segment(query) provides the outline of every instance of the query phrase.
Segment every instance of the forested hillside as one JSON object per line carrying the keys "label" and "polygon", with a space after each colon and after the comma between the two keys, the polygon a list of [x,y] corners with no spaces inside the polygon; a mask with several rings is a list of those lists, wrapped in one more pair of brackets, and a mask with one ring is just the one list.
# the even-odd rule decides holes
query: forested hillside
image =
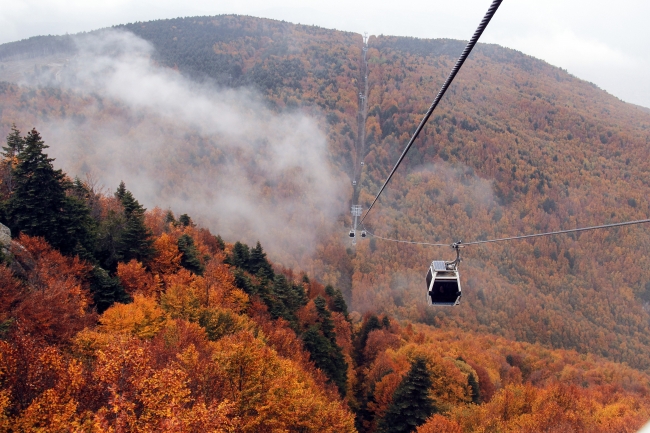
{"label": "forested hillside", "polygon": [[617,433],[635,431],[650,415],[650,376],[626,366],[572,351],[558,350],[455,329],[443,330],[399,320],[388,315],[350,313],[341,290],[270,262],[260,244],[229,243],[196,224],[189,215],[144,208],[123,182],[111,193],[97,192],[93,186],[56,169],[43,139],[35,128],[24,136],[14,128],[2,150],[0,218],[12,228],[13,241],[2,228],[0,274],[0,428],[5,431],[159,432],[410,432],[520,432],[557,431]]}
{"label": "forested hillside", "polygon": [[[366,228],[381,236],[408,240],[450,243],[646,218],[650,208],[650,114],[548,64],[518,52],[479,43],[379,203],[366,220]],[[428,308],[424,302],[424,275],[431,260],[451,258],[453,251],[390,243],[369,237],[352,248],[345,237],[351,221],[346,211],[338,210],[338,217],[317,213],[314,246],[288,259],[282,252],[303,238],[277,245],[264,239],[270,253],[321,281],[340,288],[352,312],[387,314],[440,328],[499,337],[602,356],[644,370],[650,367],[648,303],[650,299],[650,232],[643,226],[467,248],[460,270],[464,288],[462,306],[452,309]],[[254,89],[275,113],[298,112],[316,119],[327,140],[328,157],[334,174],[352,180],[354,169],[364,162],[357,189],[347,188],[349,203],[356,194],[366,208],[461,51],[463,42],[378,36],[368,39],[368,87],[365,154],[359,154],[359,92],[363,91],[364,70],[361,35],[248,17],[220,16],[157,21],[120,26],[154,45],[153,61],[193,79],[232,89]],[[50,126],[62,122],[77,128],[54,145],[69,148],[66,168],[70,173],[103,172],[95,167],[108,157],[91,144],[102,140],[90,133],[108,125],[120,134],[124,124],[132,125],[118,138],[144,139],[144,134],[169,143],[182,157],[159,160],[156,156],[135,158],[159,174],[146,205],[186,210],[170,199],[186,192],[187,166],[198,167],[218,179],[220,167],[235,160],[254,161],[250,154],[223,159],[219,140],[205,140],[205,132],[147,116],[146,109],[133,115],[121,101],[44,81],[48,66],[15,54],[30,51],[26,41],[0,46],[3,71],[27,66],[32,85],[2,84],[0,125],[7,135],[13,122],[26,129],[45,121],[53,138],[59,132]],[[272,203],[278,188],[286,197],[297,192],[296,181],[271,185],[260,183],[261,201]],[[290,236],[293,225],[305,220],[295,217],[290,224],[263,231]],[[211,230],[221,232],[220,220],[209,220]],[[240,240],[235,233],[222,234],[227,242]],[[241,231],[254,242],[255,229]],[[63,52],[52,43],[48,56]],[[247,176],[262,178],[261,173],[251,169]],[[209,218],[192,209],[198,220]],[[334,229],[322,222],[330,218]],[[229,187],[226,179],[218,187]]]}

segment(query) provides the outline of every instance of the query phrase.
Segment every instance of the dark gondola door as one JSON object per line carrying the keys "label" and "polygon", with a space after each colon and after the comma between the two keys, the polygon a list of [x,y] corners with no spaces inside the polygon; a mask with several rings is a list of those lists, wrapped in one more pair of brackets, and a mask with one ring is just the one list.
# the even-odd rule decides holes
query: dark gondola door
{"label": "dark gondola door", "polygon": [[459,275],[457,270],[448,269],[444,261],[433,261],[426,276],[427,292],[428,305],[441,306],[454,306],[460,304],[461,294],[461,289]]}

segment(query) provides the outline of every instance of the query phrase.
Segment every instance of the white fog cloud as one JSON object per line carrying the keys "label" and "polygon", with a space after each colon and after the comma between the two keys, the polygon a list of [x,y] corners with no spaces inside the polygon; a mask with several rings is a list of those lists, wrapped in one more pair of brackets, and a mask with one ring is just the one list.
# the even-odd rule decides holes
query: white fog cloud
{"label": "white fog cloud", "polygon": [[253,242],[260,240],[271,253],[288,254],[278,258],[292,261],[310,252],[315,244],[316,233],[326,227],[343,209],[344,182],[334,173],[328,161],[326,139],[315,120],[299,112],[278,113],[267,108],[262,98],[250,89],[223,89],[190,81],[174,70],[158,67],[150,60],[154,49],[145,41],[127,32],[108,31],[77,38],[79,51],[56,77],[40,77],[41,84],[55,85],[81,96],[93,96],[97,101],[84,110],[85,119],[68,116],[67,120],[45,121],[40,128],[58,164],[71,174],[83,175],[89,169],[107,188],[114,189],[121,180],[148,207],[169,207],[177,213],[185,213],[229,239]]}

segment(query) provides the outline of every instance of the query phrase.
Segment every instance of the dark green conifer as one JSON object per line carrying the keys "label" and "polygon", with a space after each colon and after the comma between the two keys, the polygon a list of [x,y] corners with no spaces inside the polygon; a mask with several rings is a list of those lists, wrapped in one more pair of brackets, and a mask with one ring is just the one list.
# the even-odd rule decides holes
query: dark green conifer
{"label": "dark green conifer", "polygon": [[259,289],[256,285],[252,283],[251,279],[243,270],[239,268],[235,268],[233,271],[234,281],[235,286],[250,295],[254,295],[258,294]]}
{"label": "dark green conifer", "polygon": [[144,216],[145,210],[141,204],[133,197],[132,193],[125,188],[124,182],[121,182],[115,194],[120,201],[124,209],[125,224],[119,240],[120,240],[119,252],[120,260],[127,262],[133,259],[143,262],[147,262],[155,253],[153,246],[153,236],[151,232],[145,225]]}
{"label": "dark green conifer", "polygon": [[176,220],[172,211],[170,210],[169,209],[166,213],[165,218],[165,223],[174,225],[176,224]]}
{"label": "dark green conifer", "polygon": [[107,271],[97,265],[93,269],[90,280],[90,288],[93,298],[95,306],[100,314],[110,307],[113,303],[118,302],[125,303],[130,301],[130,298],[121,285],[119,279],[116,277],[111,277]]}
{"label": "dark green conifer", "polygon": [[13,172],[14,186],[11,196],[6,205],[6,216],[13,234],[22,232],[32,236],[42,236],[55,248],[66,254],[82,253],[87,259],[94,247],[93,221],[90,217],[90,210],[86,204],[72,195],[66,195],[66,190],[72,189],[73,185],[65,176],[61,170],[55,170],[52,165],[53,159],[48,157],[43,151],[47,148],[37,131],[34,129],[29,132],[17,157],[18,162]]}
{"label": "dark green conifer", "polygon": [[179,217],[178,222],[178,224],[183,227],[194,226],[194,225],[191,218],[190,218],[188,214],[183,214]]}
{"label": "dark green conifer", "polygon": [[220,235],[217,235],[216,238],[218,248],[222,251],[226,250],[225,249],[225,243]]}
{"label": "dark green conifer", "polygon": [[126,219],[124,213],[113,209],[109,209],[106,215],[100,221],[98,227],[98,240],[95,255],[103,268],[111,271],[115,271],[119,261],[123,260],[122,253],[122,235],[126,225]]}
{"label": "dark green conifer", "polygon": [[347,364],[343,356],[342,349],[336,342],[336,334],[334,328],[334,324],[331,318],[331,314],[327,308],[325,299],[320,296],[314,300],[319,319],[318,323],[310,327],[302,336],[305,347],[316,366],[324,372],[331,382],[337,386],[342,397],[346,395],[347,391]]}
{"label": "dark green conifer", "polygon": [[[262,296],[269,309],[269,312],[274,319],[281,317],[295,326],[297,323],[295,312],[299,307],[294,307],[300,302],[294,298],[295,294],[291,288],[291,284],[283,274],[276,275],[270,286],[270,290],[267,291],[267,296]],[[261,289],[261,294],[264,295],[265,291]],[[265,287],[267,283],[263,282],[262,286]]]}
{"label": "dark green conifer", "polygon": [[373,314],[368,317],[364,322],[356,337],[354,341],[355,355],[356,360],[358,365],[362,365],[366,362],[363,354],[367,342],[368,336],[371,331],[381,329],[382,327],[380,322],[377,316]]}
{"label": "dark green conifer", "polygon": [[429,394],[432,383],[426,364],[425,360],[421,358],[417,358],[412,364],[409,371],[394,392],[392,401],[385,415],[379,422],[379,432],[384,433],[407,433],[414,432],[418,426],[422,425],[429,417],[435,413],[435,408]]}
{"label": "dark green conifer", "polygon": [[266,254],[263,250],[261,245],[259,241],[258,241],[255,247],[250,250],[250,254],[248,262],[248,271],[253,274],[269,279],[273,279],[274,273],[271,265],[267,259]]}
{"label": "dark green conifer", "polygon": [[16,157],[23,149],[25,142],[19,131],[13,123],[11,130],[11,132],[7,137],[6,146],[2,147],[2,165],[0,168],[0,173],[2,174],[1,193],[2,193],[1,197],[8,197],[13,190],[14,184],[14,176],[13,172],[16,165]]}
{"label": "dark green conifer", "polygon": [[336,289],[330,285],[325,286],[325,292],[330,298],[330,308],[332,311],[342,313],[347,319],[348,313],[347,304],[340,289]]}
{"label": "dark green conifer", "polygon": [[7,138],[7,146],[2,146],[2,156],[5,158],[12,158],[16,156],[23,150],[25,143],[25,139],[21,135],[20,131],[17,129],[15,124],[12,124],[11,131]]}
{"label": "dark green conifer", "polygon": [[179,237],[177,244],[179,250],[182,254],[181,259],[181,266],[198,275],[202,275],[204,271],[204,266],[198,258],[199,253],[194,244],[193,238],[186,233]]}
{"label": "dark green conifer", "polygon": [[481,399],[479,383],[475,375],[473,373],[468,375],[468,385],[471,391],[472,402],[475,404],[479,404],[481,403]]}
{"label": "dark green conifer", "polygon": [[326,300],[321,296],[319,296],[314,299],[314,304],[320,320],[320,329],[324,336],[330,340],[335,339],[336,335],[334,331],[334,324],[331,318],[331,314],[327,307]]}
{"label": "dark green conifer", "polygon": [[231,253],[227,259],[227,263],[231,265],[242,269],[248,271],[248,264],[250,257],[250,252],[249,247],[245,244],[238,241],[234,245]]}

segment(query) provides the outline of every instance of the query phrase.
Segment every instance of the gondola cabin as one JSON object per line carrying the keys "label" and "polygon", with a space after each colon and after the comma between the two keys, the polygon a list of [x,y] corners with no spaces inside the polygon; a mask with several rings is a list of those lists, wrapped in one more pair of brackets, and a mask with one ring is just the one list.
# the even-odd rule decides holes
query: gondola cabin
{"label": "gondola cabin", "polygon": [[426,277],[428,305],[437,306],[454,306],[460,304],[461,294],[461,288],[459,274],[456,269],[450,269],[444,261],[433,261],[430,266],[429,270]]}

